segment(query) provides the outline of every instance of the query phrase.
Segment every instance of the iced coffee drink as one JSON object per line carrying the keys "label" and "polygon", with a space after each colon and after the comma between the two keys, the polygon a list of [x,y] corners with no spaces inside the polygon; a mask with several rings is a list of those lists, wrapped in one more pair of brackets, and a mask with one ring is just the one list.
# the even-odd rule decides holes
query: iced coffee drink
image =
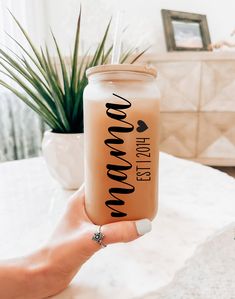
{"label": "iced coffee drink", "polygon": [[102,225],[106,223],[124,220],[133,220],[145,218],[152,220],[156,214],[157,210],[158,179],[159,109],[159,93],[156,83],[156,69],[133,65],[105,65],[91,68],[87,71],[89,83],[84,92],[84,121],[85,143],[85,175],[86,209],[91,220],[96,224]]}

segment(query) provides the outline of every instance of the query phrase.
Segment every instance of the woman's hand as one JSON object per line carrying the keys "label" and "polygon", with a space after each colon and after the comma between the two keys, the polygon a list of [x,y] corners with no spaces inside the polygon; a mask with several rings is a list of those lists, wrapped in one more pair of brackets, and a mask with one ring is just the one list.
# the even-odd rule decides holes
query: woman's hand
{"label": "woman's hand", "polygon": [[[55,231],[44,248],[24,259],[24,265],[27,265],[27,276],[29,281],[27,289],[29,294],[25,293],[22,298],[42,299],[55,294],[65,289],[84,263],[96,252],[103,247],[92,239],[95,232],[98,232],[99,226],[93,224],[88,217],[85,210],[84,201],[85,197],[83,187],[72,196],[65,212]],[[102,226],[102,233],[104,236],[103,243],[108,244],[120,242],[129,242],[150,231],[151,229],[151,222],[147,219],[135,221],[125,221],[107,224]],[[15,297],[3,297],[6,299]]]}
{"label": "woman's hand", "polygon": [[[96,252],[103,247],[92,239],[94,233],[98,232],[99,226],[93,224],[88,217],[85,210],[84,201],[85,197],[83,188],[82,188],[72,196],[65,212],[51,238],[43,248],[28,256],[21,258],[0,262],[0,298],[9,299],[40,299],[49,297],[65,289],[84,263]],[[129,242],[150,231],[151,229],[151,222],[147,219],[135,221],[125,221],[107,224],[102,226],[102,233],[104,236],[103,243],[108,244],[119,242]]]}

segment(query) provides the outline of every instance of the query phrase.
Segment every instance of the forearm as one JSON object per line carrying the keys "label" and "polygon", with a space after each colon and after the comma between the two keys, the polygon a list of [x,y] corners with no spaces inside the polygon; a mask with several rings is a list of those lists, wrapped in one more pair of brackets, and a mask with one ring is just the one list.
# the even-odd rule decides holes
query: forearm
{"label": "forearm", "polygon": [[27,257],[11,260],[5,261],[0,263],[0,298],[9,299],[42,299],[54,294],[60,290],[53,289],[53,270],[51,266],[48,258],[48,254],[47,250],[41,250]]}

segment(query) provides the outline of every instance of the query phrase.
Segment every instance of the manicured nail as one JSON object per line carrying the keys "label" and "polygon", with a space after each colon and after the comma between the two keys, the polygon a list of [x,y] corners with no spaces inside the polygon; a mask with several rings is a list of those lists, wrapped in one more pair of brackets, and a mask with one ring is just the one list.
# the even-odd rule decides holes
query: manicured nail
{"label": "manicured nail", "polygon": [[135,222],[138,234],[141,235],[143,235],[151,231],[152,227],[151,221],[148,219],[143,219],[139,220]]}

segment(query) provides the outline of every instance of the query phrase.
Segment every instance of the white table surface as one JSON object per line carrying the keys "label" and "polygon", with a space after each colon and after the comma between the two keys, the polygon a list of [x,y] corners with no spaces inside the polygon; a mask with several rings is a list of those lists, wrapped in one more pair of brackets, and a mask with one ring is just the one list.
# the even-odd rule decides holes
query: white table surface
{"label": "white table surface", "polygon": [[[217,231],[235,220],[235,180],[222,172],[191,162],[179,159],[165,154],[160,154],[160,175],[159,210],[158,215],[153,222],[153,231],[149,234],[132,243],[111,245],[96,254],[89,262],[84,265],[69,287],[64,292],[52,298],[63,299],[73,298],[86,299],[125,299],[144,298],[149,294],[170,283],[176,272],[182,268],[186,260],[194,254],[196,248]],[[66,206],[67,200],[71,192],[62,190],[58,184],[50,177],[42,157],[25,160],[1,163],[0,168],[0,259],[24,255],[41,246],[49,237]]]}

